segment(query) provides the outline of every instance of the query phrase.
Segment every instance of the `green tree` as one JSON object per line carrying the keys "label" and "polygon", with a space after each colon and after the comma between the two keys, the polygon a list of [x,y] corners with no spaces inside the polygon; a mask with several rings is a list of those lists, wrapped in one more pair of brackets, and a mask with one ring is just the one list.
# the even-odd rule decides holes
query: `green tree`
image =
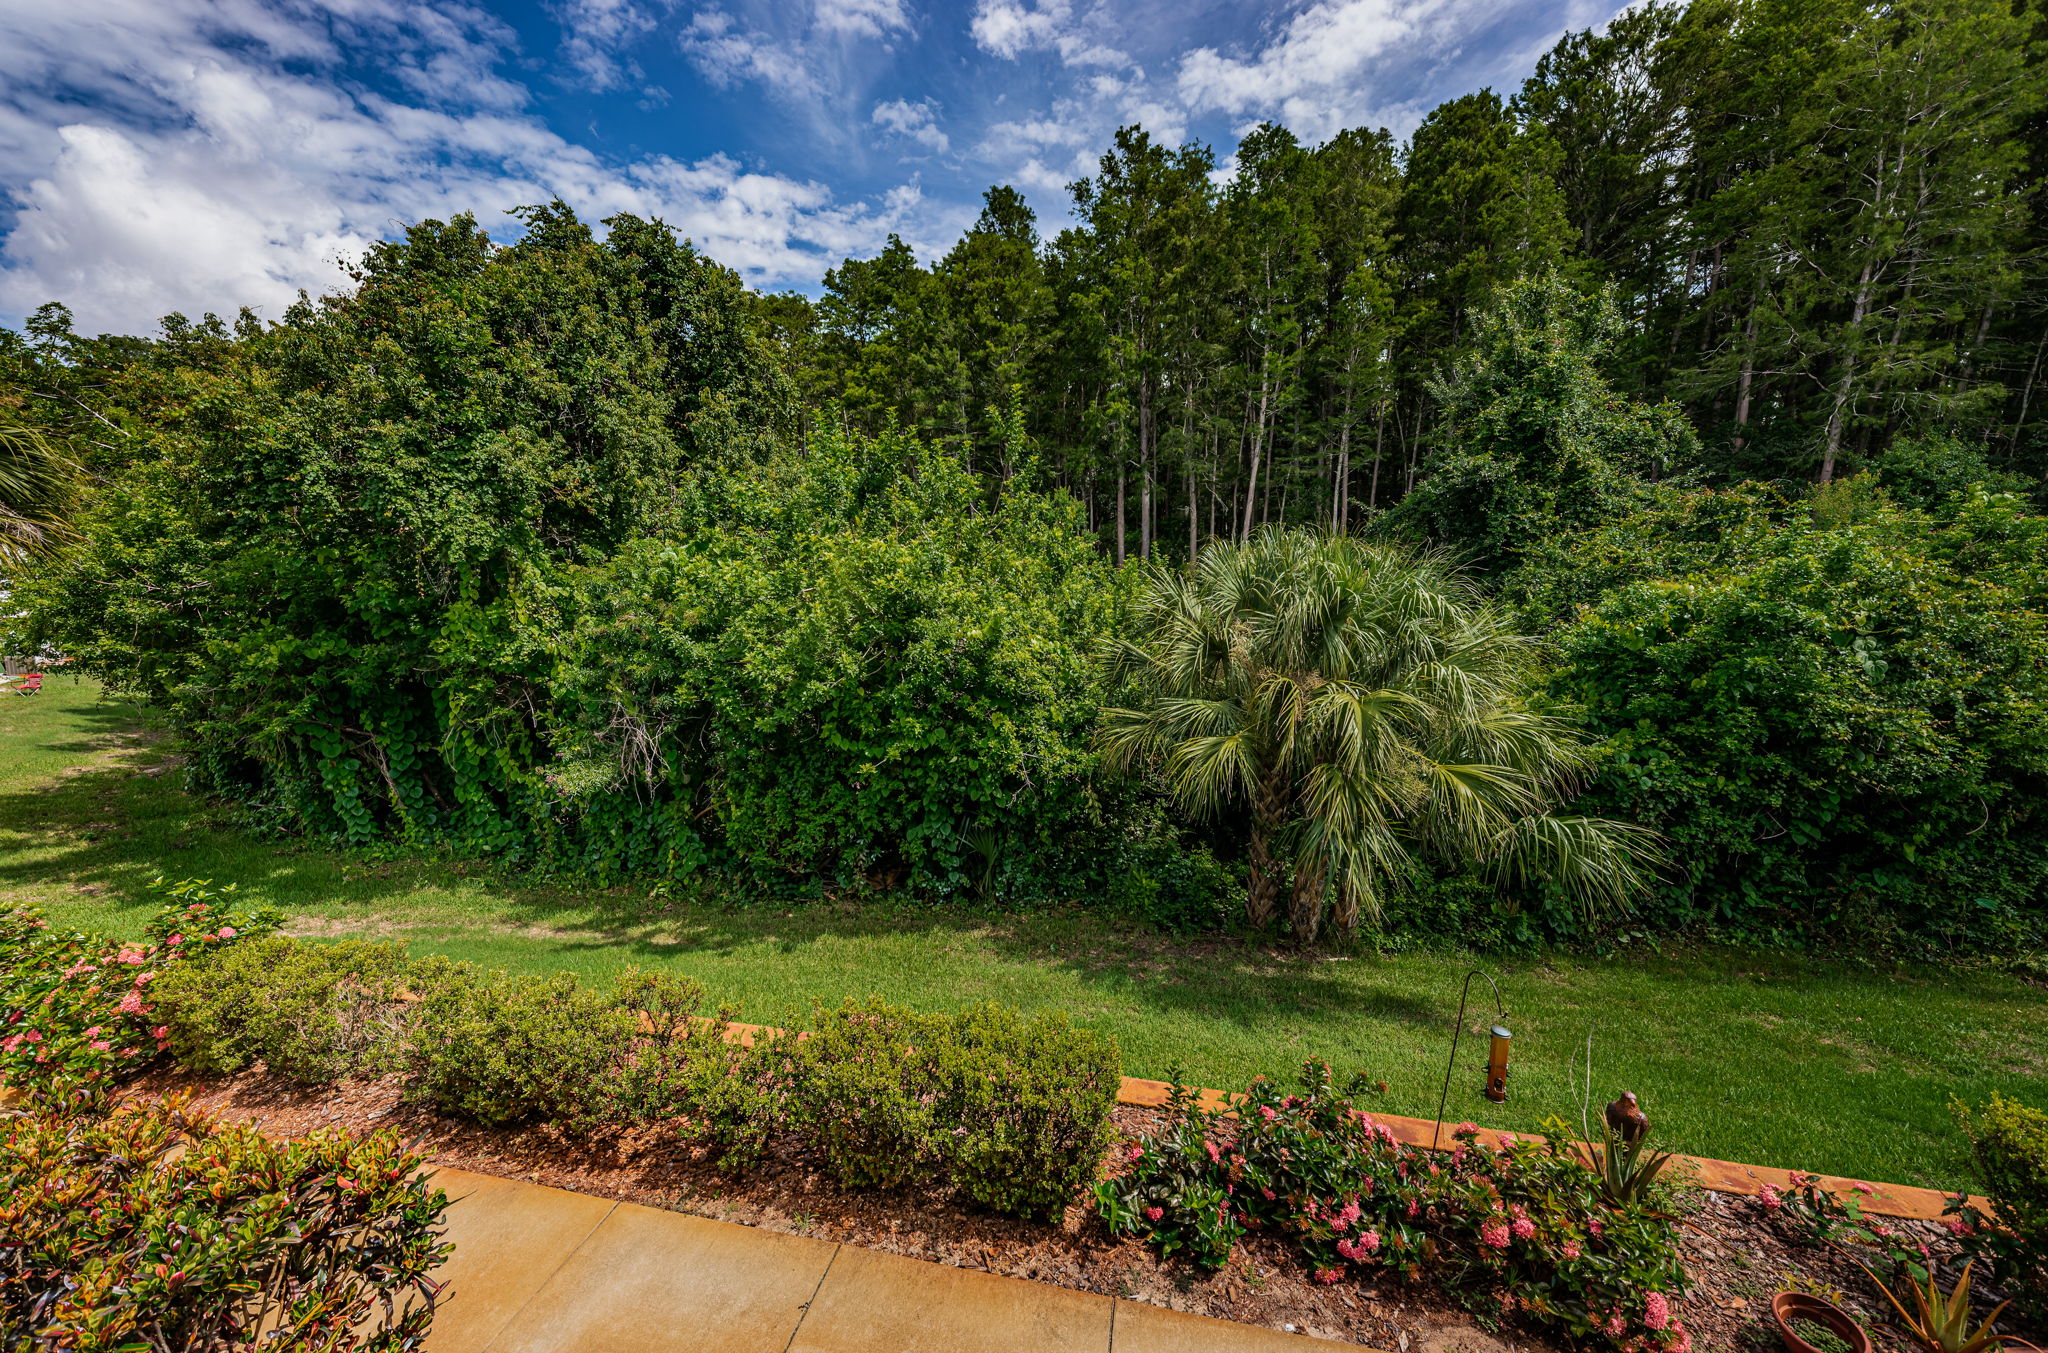
{"label": "green tree", "polygon": [[1789,501],[1755,485],[1720,491],[1661,489],[1647,510],[1578,539],[1550,572],[1545,604],[1563,617],[1553,692],[1579,709],[1587,732],[1604,740],[1599,769],[1581,803],[1587,811],[1625,814],[1668,835],[1677,869],[1647,909],[1667,929],[1699,924],[1748,940],[1858,936],[2010,951],[2039,945],[2047,928],[2048,840],[2037,806],[2048,789],[2048,627],[2040,606],[2048,524],[2007,495],[1966,493],[1947,524],[1898,508],[1865,476]]}
{"label": "green tree", "polygon": [[1586,748],[1568,727],[1526,703],[1537,670],[1533,645],[1484,602],[1476,587],[1429,556],[1319,533],[1267,529],[1243,545],[1209,547],[1189,569],[1150,568],[1110,665],[1114,679],[1130,683],[1136,702],[1104,710],[1101,742],[1113,764],[1154,763],[1185,810],[1211,815],[1234,803],[1249,809],[1249,920],[1264,926],[1288,886],[1290,925],[1298,941],[1314,942],[1328,917],[1346,935],[1406,876],[1415,853],[1484,869],[1502,882],[1540,883],[1595,911],[1643,888],[1650,854],[1646,833],[1615,821],[1551,815],[1586,765]]}
{"label": "green tree", "polygon": [[1395,510],[1389,526],[1415,534],[1490,572],[1503,572],[1550,546],[1561,532],[1590,528],[1628,512],[1640,496],[1643,476],[1685,464],[1695,447],[1691,430],[1674,406],[1646,407],[1615,396],[1599,367],[1623,326],[1610,294],[1587,298],[1553,271],[1509,283],[1473,323],[1472,346],[1432,388],[1442,415],[1436,437],[1441,448],[1429,463],[1427,478]]}

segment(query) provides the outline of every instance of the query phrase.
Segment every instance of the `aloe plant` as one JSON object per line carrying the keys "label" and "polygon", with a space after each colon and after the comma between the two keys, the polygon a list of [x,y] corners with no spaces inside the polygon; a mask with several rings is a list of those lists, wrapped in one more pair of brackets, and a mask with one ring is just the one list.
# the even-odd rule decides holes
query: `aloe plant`
{"label": "aloe plant", "polygon": [[1859,1263],[1898,1313],[1913,1344],[1926,1353],[1978,1353],[2003,1346],[2008,1337],[1990,1332],[1991,1328],[2008,1303],[2002,1303],[1972,1330],[1970,1323],[1970,1303],[1971,1263],[1966,1263],[1952,1292],[1944,1296],[1933,1273],[1906,1286],[1916,1309],[1910,1312],[1893,1291],[1866,1266]]}
{"label": "aloe plant", "polygon": [[1603,1146],[1595,1152],[1597,1169],[1601,1177],[1601,1192],[1608,1203],[1615,1206],[1627,1206],[1640,1200],[1672,1158],[1672,1153],[1652,1150],[1645,1156],[1648,1138],[1647,1129],[1632,1142],[1624,1143],[1612,1127],[1602,1123]]}

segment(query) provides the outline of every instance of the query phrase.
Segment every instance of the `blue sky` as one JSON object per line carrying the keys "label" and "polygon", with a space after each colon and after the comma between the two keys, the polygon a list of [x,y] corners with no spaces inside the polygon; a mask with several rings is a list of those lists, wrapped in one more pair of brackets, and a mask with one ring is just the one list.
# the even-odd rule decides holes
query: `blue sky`
{"label": "blue sky", "polygon": [[342,284],[344,261],[406,221],[471,209],[502,239],[514,233],[504,209],[558,195],[592,220],[622,209],[662,217],[759,287],[812,289],[825,268],[899,233],[928,258],[942,252],[976,212],[981,190],[999,181],[1023,188],[1049,227],[1066,219],[1065,183],[1087,171],[1116,126],[1137,120],[1163,137],[1204,139],[1225,159],[1243,129],[1276,118],[1314,142],[1347,125],[1384,125],[1403,135],[1438,101],[1488,84],[1508,93],[1562,31],[1605,23],[1616,0],[1298,0],[1267,4],[1198,0],[520,0],[0,0],[0,324],[51,298],[71,304],[83,329],[149,332],[162,314],[251,307],[274,319],[301,287],[317,293]]}

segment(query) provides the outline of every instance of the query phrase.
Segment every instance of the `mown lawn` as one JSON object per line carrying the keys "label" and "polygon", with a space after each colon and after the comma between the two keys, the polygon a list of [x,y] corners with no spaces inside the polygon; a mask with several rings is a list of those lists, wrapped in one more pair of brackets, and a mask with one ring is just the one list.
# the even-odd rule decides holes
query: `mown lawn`
{"label": "mown lawn", "polygon": [[[1387,1080],[1390,1111],[1433,1114],[1461,979],[1474,961],[1454,957],[1306,958],[1220,941],[1183,941],[1072,912],[999,917],[911,905],[727,906],[650,897],[647,890],[572,888],[510,876],[475,862],[385,861],[249,836],[182,791],[182,774],[140,709],[100,700],[93,684],[64,677],[33,698],[0,697],[0,897],[42,902],[55,922],[125,935],[139,932],[154,875],[210,877],[287,908],[299,933],[401,935],[415,952],[438,952],[516,970],[567,969],[599,976],[636,963],[688,972],[755,1022],[786,1023],[819,1002],[876,994],[914,1007],[950,1008],[989,998],[1030,1009],[1061,1009],[1118,1037],[1129,1074],[1163,1077],[1178,1068],[1203,1085],[1236,1086],[1255,1073],[1286,1074],[1310,1055]],[[1503,1127],[1535,1129],[1548,1114],[1574,1115],[1569,1060],[1593,1033],[1596,1092],[1639,1091],[1664,1142],[1698,1154],[1953,1187],[1961,1159],[1946,1109],[1950,1095],[1979,1100],[1994,1090],[2048,1104],[2048,994],[2007,975],[1814,963],[1795,956],[1693,950],[1482,961],[1507,990],[1516,1050],[1511,1103],[1495,1108],[1476,1097],[1481,1043],[1466,1041],[1448,1113]]]}

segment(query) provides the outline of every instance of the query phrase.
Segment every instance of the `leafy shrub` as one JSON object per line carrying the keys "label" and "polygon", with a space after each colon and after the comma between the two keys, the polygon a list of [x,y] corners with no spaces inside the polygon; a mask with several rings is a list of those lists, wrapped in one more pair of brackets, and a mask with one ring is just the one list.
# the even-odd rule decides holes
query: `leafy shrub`
{"label": "leafy shrub", "polygon": [[942,1019],[897,1009],[875,999],[863,1006],[851,1002],[823,1016],[796,1050],[795,1117],[808,1137],[821,1149],[836,1177],[854,1187],[890,1187],[928,1171],[941,1160],[941,1133],[935,1058],[944,1036]]}
{"label": "leafy shrub", "polygon": [[1684,1353],[1691,1339],[1672,1307],[1688,1288],[1675,1224],[1658,1199],[1617,1207],[1603,1201],[1599,1176],[1563,1141],[1506,1138],[1500,1151],[1482,1147],[1469,1123],[1454,1130],[1455,1148],[1442,1156],[1406,1146],[1354,1102],[1367,1088],[1356,1078],[1342,1095],[1333,1089],[1328,1066],[1311,1062],[1299,1093],[1284,1094],[1263,1079],[1254,1082],[1230,1121],[1201,1111],[1190,1093],[1177,1090],[1168,1126],[1129,1149],[1130,1172],[1097,1186],[1098,1209],[1114,1231],[1145,1236],[1211,1267],[1223,1263],[1240,1229],[1256,1227],[1291,1239],[1319,1281],[1335,1282],[1348,1271],[1388,1271],[1411,1281],[1427,1270],[1448,1290],[1496,1315],[1514,1314],[1567,1335],[1623,1348]]}
{"label": "leafy shrub", "polygon": [[7,1119],[0,1167],[0,1329],[27,1347],[59,1347],[97,1353],[149,1348],[203,1353],[253,1347],[326,1353],[373,1349],[389,1353],[419,1348],[432,1321],[437,1287],[427,1274],[451,1249],[437,1235],[448,1199],[426,1181],[420,1157],[405,1150],[390,1131],[359,1139],[330,1128],[292,1142],[271,1142],[250,1125],[221,1123],[172,1103],[148,1102],[108,1119],[25,1113]]}
{"label": "leafy shrub", "polygon": [[795,1037],[757,1037],[750,1045],[735,1038],[706,1046],[694,1068],[685,1119],[679,1130],[684,1141],[704,1144],[729,1168],[737,1170],[756,1164],[777,1135],[792,1130],[798,1041]]}
{"label": "leafy shrub", "polygon": [[954,1015],[919,1015],[873,999],[864,1005],[851,1002],[823,1015],[805,1039],[765,1054],[788,1063],[789,1122],[822,1150],[837,1177],[848,1185],[888,1187],[923,1177],[947,1180],[973,1200],[996,1211],[1023,1216],[1055,1216],[1089,1179],[1107,1143],[1119,1074],[1114,1043],[1054,1016],[1028,1018],[988,1003]]}
{"label": "leafy shrub", "polygon": [[1054,1218],[1093,1177],[1111,1137],[1110,1120],[1120,1083],[1120,1062],[1112,1040],[1072,1026],[1063,1016],[1024,1017],[1008,1008],[986,1003],[944,1019],[943,1036],[932,1052],[948,1171],[955,1185],[978,1204],[1008,1215]]}
{"label": "leafy shrub", "polygon": [[604,1109],[612,1057],[632,1044],[640,1028],[632,1012],[606,996],[584,990],[572,974],[514,975],[441,959],[416,961],[408,979],[421,995],[412,1012],[406,1057],[410,1076],[407,1093],[441,1111],[496,1126],[542,1117],[579,1131],[595,1127]]}
{"label": "leafy shrub", "polygon": [[185,1067],[208,1074],[229,1074],[258,1059],[273,1073],[311,1085],[390,1069],[403,1032],[402,1008],[396,1003],[408,966],[403,943],[355,941],[313,945],[284,937],[271,937],[235,947],[202,964],[186,964],[172,970],[154,988],[172,1054]]}
{"label": "leafy shrub", "polygon": [[2039,1321],[2048,1322],[2048,1113],[1994,1094],[1989,1104],[1974,1110],[1958,1102],[1953,1106],[1959,1125],[1970,1141],[1977,1178],[1996,1213],[1989,1217],[1960,1198],[1951,1207],[1950,1228],[1960,1235],[1966,1255],[1986,1261],[2019,1309]]}
{"label": "leafy shrub", "polygon": [[148,922],[149,941],[128,944],[78,932],[55,932],[33,908],[19,908],[0,916],[0,1067],[0,1080],[42,1106],[89,1113],[101,1109],[113,1087],[151,1062],[164,1049],[167,1031],[158,1018],[153,983],[162,975],[198,958],[223,952],[276,926],[278,915],[273,909],[237,910],[224,905],[232,886],[214,895],[195,882],[168,886],[173,901]]}
{"label": "leafy shrub", "polygon": [[1168,1126],[1126,1147],[1127,1173],[1095,1185],[1097,1210],[1114,1233],[1144,1235],[1166,1258],[1180,1253],[1205,1269],[1221,1268],[1244,1233],[1247,1213],[1231,1206],[1236,1185],[1217,1179],[1221,1155],[1213,1132],[1223,1113],[1202,1110],[1195,1088],[1180,1084],[1176,1073],[1166,1108]]}
{"label": "leafy shrub", "polygon": [[2048,697],[2048,627],[2039,596],[2048,550],[2036,519],[1988,499],[1959,507],[1955,526],[1938,526],[1845,486],[1828,501],[1785,502],[1754,486],[1723,493],[1660,491],[1650,509],[1576,541],[1553,574],[1525,579],[1542,609],[1564,619],[1552,692],[1606,743],[1582,807],[1651,826],[1669,838],[1676,868],[1640,912],[1651,927],[1696,926],[1743,941],[1798,942],[1830,936],[1915,948],[2026,950],[2048,932],[2048,822],[2035,808],[2048,789],[2048,743],[2037,711]]}

